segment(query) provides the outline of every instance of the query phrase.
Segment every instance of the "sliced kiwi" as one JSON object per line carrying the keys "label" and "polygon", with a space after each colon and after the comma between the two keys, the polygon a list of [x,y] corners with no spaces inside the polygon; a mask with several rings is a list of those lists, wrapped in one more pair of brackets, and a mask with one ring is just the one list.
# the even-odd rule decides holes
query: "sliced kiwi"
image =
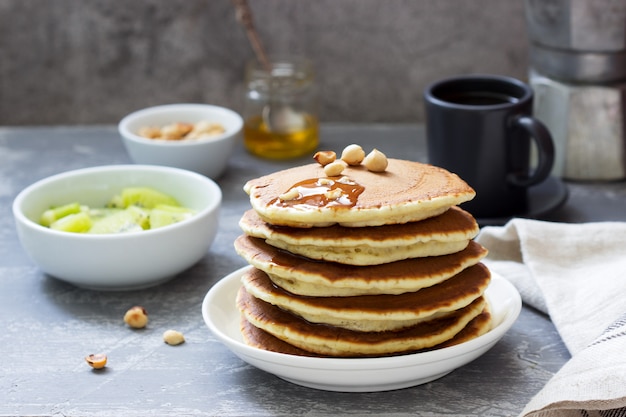
{"label": "sliced kiwi", "polygon": [[174,206],[165,204],[159,204],[152,209],[150,213],[150,228],[153,229],[159,228],[179,222],[191,217],[195,214],[195,211],[190,209],[178,206]]}
{"label": "sliced kiwi", "polygon": [[120,203],[122,208],[126,208],[132,205],[148,209],[155,207],[156,205],[163,204],[173,206],[180,206],[177,200],[173,197],[149,187],[129,187],[122,190],[119,200],[113,200],[112,204],[119,207]]}
{"label": "sliced kiwi", "polygon": [[57,230],[82,233],[105,234],[132,232],[161,227],[184,220],[194,215],[195,211],[181,206],[175,198],[149,187],[128,187],[110,200],[106,207],[100,208],[90,208],[77,203],[73,203],[51,208],[43,213],[40,219],[41,224]]}
{"label": "sliced kiwi", "polygon": [[40,219],[40,224],[44,226],[49,227],[53,223],[58,220],[66,216],[71,214],[75,214],[81,212],[81,207],[79,203],[75,202],[60,206],[51,208],[45,211],[42,215]]}
{"label": "sliced kiwi", "polygon": [[141,225],[141,219],[138,220],[137,215],[130,210],[118,210],[94,221],[89,233],[96,234],[124,233],[141,231],[144,229]]}
{"label": "sliced kiwi", "polygon": [[91,217],[92,221],[96,221],[105,217],[110,216],[110,215],[123,210],[124,209],[118,208],[89,208],[88,211],[89,216]]}
{"label": "sliced kiwi", "polygon": [[86,212],[80,211],[80,212],[67,215],[51,223],[49,227],[52,229],[62,231],[78,233],[84,233],[90,230],[92,226],[92,222],[90,216]]}
{"label": "sliced kiwi", "polygon": [[132,205],[125,209],[130,213],[138,224],[145,230],[150,228],[150,223],[149,218],[151,210],[149,209],[145,209],[138,206]]}

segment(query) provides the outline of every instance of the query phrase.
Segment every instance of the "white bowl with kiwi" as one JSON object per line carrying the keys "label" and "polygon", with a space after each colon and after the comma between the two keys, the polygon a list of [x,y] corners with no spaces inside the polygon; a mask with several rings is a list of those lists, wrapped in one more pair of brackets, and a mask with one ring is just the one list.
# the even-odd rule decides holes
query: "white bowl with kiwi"
{"label": "white bowl with kiwi", "polygon": [[40,180],[21,191],[13,202],[13,212],[19,241],[26,252],[45,274],[80,287],[97,290],[129,290],[153,286],[171,279],[200,261],[208,253],[217,233],[222,194],[218,184],[205,176],[182,169],[161,166],[141,165],[111,165],[69,171]]}

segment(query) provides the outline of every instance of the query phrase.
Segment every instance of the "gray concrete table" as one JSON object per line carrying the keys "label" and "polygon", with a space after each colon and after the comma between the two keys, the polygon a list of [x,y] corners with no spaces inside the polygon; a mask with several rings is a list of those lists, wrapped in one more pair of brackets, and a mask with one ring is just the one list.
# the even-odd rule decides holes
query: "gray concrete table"
{"label": "gray concrete table", "polygon": [[[44,177],[67,170],[97,165],[129,163],[128,157],[113,126],[86,127],[0,128],[0,330],[0,415],[126,416],[205,415],[236,416],[335,416],[339,415],[516,416],[527,402],[570,357],[548,318],[525,306],[520,317],[503,339],[484,356],[436,381],[408,389],[375,393],[342,393],[319,391],[294,385],[245,364],[214,338],[201,319],[201,301],[212,285],[227,274],[245,265],[231,244],[240,233],[236,222],[250,204],[241,188],[245,180],[304,161],[276,163],[255,159],[239,148],[224,176],[218,181],[225,195],[217,240],[202,261],[172,281],[150,289],[127,292],[97,292],[80,289],[43,274],[23,252],[16,238],[10,203],[22,188]],[[329,125],[322,128],[322,148],[340,150],[349,142],[378,147],[390,156],[424,161],[424,130],[421,126],[351,125]],[[625,220],[626,191],[623,183],[569,184],[570,200],[547,218],[561,221]],[[121,318],[128,307],[137,304],[145,306],[151,316],[148,328],[135,332],[126,327]],[[104,371],[92,371],[83,360],[86,353],[106,352],[110,363]],[[188,342],[175,348],[164,344],[160,335],[169,327],[183,331]]]}

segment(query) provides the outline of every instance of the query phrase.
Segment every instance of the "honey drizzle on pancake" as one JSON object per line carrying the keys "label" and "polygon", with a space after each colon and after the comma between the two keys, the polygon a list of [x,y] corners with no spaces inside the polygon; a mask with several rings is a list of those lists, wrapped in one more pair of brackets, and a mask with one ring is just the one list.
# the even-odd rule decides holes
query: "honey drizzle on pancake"
{"label": "honey drizzle on pancake", "polygon": [[351,207],[355,206],[359,196],[366,189],[347,177],[343,176],[335,179],[331,178],[314,178],[305,180],[297,183],[290,188],[285,194],[292,194],[294,189],[297,193],[297,198],[287,199],[276,198],[272,201],[271,205],[282,207],[307,206],[320,207]]}

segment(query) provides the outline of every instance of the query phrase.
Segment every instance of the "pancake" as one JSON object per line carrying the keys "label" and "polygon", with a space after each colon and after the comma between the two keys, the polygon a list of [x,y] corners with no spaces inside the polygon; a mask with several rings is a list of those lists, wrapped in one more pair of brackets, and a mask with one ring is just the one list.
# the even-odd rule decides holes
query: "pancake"
{"label": "pancake", "polygon": [[370,172],[363,165],[347,167],[338,177],[326,177],[322,165],[314,163],[285,170],[247,181],[243,190],[249,195],[252,207],[263,220],[271,224],[305,228],[338,224],[349,227],[376,226],[388,224],[399,224],[421,220],[441,214],[449,208],[470,200],[475,196],[475,191],[455,174],[441,168],[426,164],[389,158],[386,172]]}
{"label": "pancake", "polygon": [[264,239],[268,244],[311,259],[330,261],[354,265],[374,265],[392,262],[399,260],[420,257],[445,255],[463,250],[479,231],[478,225],[472,215],[457,207],[452,207],[442,214],[425,220],[398,225],[389,225],[356,228],[337,225],[332,226],[307,229],[271,225],[262,220],[254,210],[248,210],[238,223],[246,235]]}
{"label": "pancake", "polygon": [[452,346],[470,341],[485,334],[491,330],[493,326],[493,319],[489,303],[487,302],[482,312],[470,322],[469,322],[467,326],[453,338],[445,342],[430,349],[429,350],[439,349]]}
{"label": "pancake", "polygon": [[242,283],[248,293],[257,298],[291,312],[313,323],[321,323],[357,331],[366,332],[396,331],[429,320],[445,316],[449,313],[465,307],[482,295],[490,283],[490,271],[482,264],[478,264],[464,270],[457,275],[439,284],[418,291],[396,295],[370,295],[347,297],[306,297],[294,295],[274,285],[266,273],[254,268],[248,270],[242,277]]}
{"label": "pancake", "polygon": [[320,357],[320,356],[291,345],[281,340],[259,328],[256,327],[249,322],[242,316],[240,323],[240,330],[246,344],[255,348],[281,353],[302,356]]}
{"label": "pancake", "polygon": [[289,344],[270,334],[264,330],[258,328],[251,323],[242,316],[241,318],[240,327],[241,334],[245,343],[249,346],[259,349],[268,350],[271,352],[285,353],[290,355],[321,357],[323,355],[318,355],[296,347]]}
{"label": "pancake", "polygon": [[402,260],[386,264],[369,266],[357,266],[328,262],[319,262],[295,255],[266,244],[262,239],[241,235],[235,240],[235,249],[248,263],[267,273],[275,284],[292,293],[307,296],[347,296],[385,294],[399,294],[416,291],[442,282],[456,275],[466,268],[476,264],[487,255],[487,250],[472,240],[464,250],[450,255]]}
{"label": "pancake", "polygon": [[[263,330],[254,326],[243,317],[241,317],[240,329],[245,342],[250,346],[269,351],[293,355],[313,357],[328,357],[309,352],[291,345]],[[478,337],[490,331],[492,327],[492,318],[488,303],[486,303],[483,311],[451,339],[443,343],[430,348],[416,351],[407,352],[403,354],[416,353],[449,347],[469,341]],[[380,356],[392,356],[390,355],[377,355]]]}
{"label": "pancake", "polygon": [[369,332],[361,332],[320,324],[311,323],[295,315],[263,301],[249,294],[243,286],[238,293],[236,302],[238,308],[248,322],[293,346],[316,354],[337,357],[350,357],[377,356],[410,352],[436,346],[451,339],[460,332],[476,317],[482,313],[486,303],[484,297],[478,298],[468,306],[440,318],[422,322],[399,331]]}

